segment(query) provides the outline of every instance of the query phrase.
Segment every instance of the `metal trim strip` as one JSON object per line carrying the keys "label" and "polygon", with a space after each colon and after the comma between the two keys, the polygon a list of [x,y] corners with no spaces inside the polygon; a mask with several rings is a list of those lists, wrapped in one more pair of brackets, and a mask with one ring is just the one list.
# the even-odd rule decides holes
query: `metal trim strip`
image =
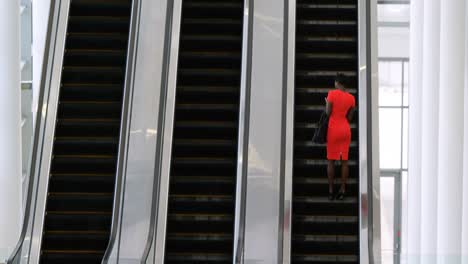
{"label": "metal trim strip", "polygon": [[285,140],[284,145],[284,167],[283,171],[284,175],[284,200],[283,198],[284,207],[282,212],[283,218],[283,224],[282,259],[285,264],[291,263],[291,242],[292,228],[291,224],[292,214],[292,188],[293,166],[294,126],[294,113],[295,95],[294,91],[295,81],[295,50],[296,28],[296,1],[285,1],[285,7],[287,14],[285,18],[285,41],[287,56],[285,64],[286,72],[286,93],[285,91],[286,100],[283,99],[283,105],[285,108],[283,111],[285,118],[283,127],[285,135],[283,136]]}
{"label": "metal trim strip", "polygon": [[236,193],[236,197],[234,238],[233,263],[243,263],[243,257],[245,240],[245,226],[246,200],[248,156],[249,129],[250,111],[250,97],[251,85],[252,63],[253,28],[253,12],[254,2],[250,0],[244,0],[243,40],[242,49],[242,62],[241,85],[240,103],[239,112],[238,147],[237,174]]}

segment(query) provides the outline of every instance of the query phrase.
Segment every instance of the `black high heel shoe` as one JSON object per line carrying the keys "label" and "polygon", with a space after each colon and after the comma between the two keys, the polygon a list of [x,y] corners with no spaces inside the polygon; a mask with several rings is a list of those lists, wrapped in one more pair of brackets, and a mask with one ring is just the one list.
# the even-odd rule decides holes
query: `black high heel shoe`
{"label": "black high heel shoe", "polygon": [[335,199],[335,194],[333,192],[329,192],[328,200],[329,199],[331,201]]}
{"label": "black high heel shoe", "polygon": [[344,200],[346,193],[346,191],[342,191],[340,190],[336,196],[336,199],[341,201]]}

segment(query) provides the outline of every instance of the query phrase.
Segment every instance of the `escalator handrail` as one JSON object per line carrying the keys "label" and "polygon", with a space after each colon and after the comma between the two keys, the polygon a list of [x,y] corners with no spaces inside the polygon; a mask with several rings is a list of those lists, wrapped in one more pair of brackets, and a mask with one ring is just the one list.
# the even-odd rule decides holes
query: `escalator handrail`
{"label": "escalator handrail", "polygon": [[36,112],[36,121],[33,136],[31,152],[29,156],[30,158],[30,168],[29,172],[26,198],[23,221],[19,237],[16,245],[13,251],[9,257],[6,263],[11,264],[20,262],[18,258],[24,243],[29,227],[29,223],[31,219],[32,212],[33,192],[37,188],[39,175],[35,175],[38,173],[40,167],[37,163],[42,155],[43,145],[45,134],[45,126],[44,124],[47,118],[47,111],[42,108],[47,106],[44,103],[48,100],[48,96],[51,88],[49,84],[52,74],[53,57],[50,56],[54,50],[57,37],[57,31],[52,29],[59,23],[59,17],[60,1],[51,0],[49,10],[54,14],[49,15],[48,24],[46,33],[45,46],[39,90],[38,101]]}
{"label": "escalator handrail", "polygon": [[141,9],[141,0],[133,0],[129,28],[129,34],[127,47],[126,72],[123,97],[122,102],[122,109],[120,131],[119,143],[116,177],[114,192],[113,210],[111,228],[108,245],[102,260],[102,263],[108,263],[112,254],[115,250],[119,251],[119,242],[116,249],[116,242],[120,232],[119,232],[122,222],[122,215],[125,195],[126,169],[128,154],[128,144],[130,133],[131,117],[133,104],[132,101],[134,89],[136,56],[138,43],[139,24]]}

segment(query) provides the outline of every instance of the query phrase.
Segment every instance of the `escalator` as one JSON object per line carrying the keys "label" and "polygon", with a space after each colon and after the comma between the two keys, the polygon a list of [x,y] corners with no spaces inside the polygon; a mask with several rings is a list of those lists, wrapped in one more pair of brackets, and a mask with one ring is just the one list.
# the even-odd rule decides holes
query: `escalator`
{"label": "escalator", "polygon": [[182,11],[176,93],[175,115],[173,137],[165,255],[165,263],[232,263],[233,255],[237,150],[241,68],[243,8],[243,0],[220,0],[216,1],[198,0],[183,0]]}
{"label": "escalator", "polygon": [[[291,263],[313,263],[317,264],[334,263],[359,263],[359,243],[358,160],[359,156],[357,143],[358,133],[356,120],[351,124],[352,138],[349,157],[350,175],[347,186],[347,195],[344,201],[328,201],[328,194],[326,144],[312,144],[311,137],[324,107],[326,94],[334,85],[334,76],[339,72],[349,76],[349,91],[357,98],[357,0],[297,0],[296,38],[295,107],[293,181],[293,205],[291,255]],[[335,191],[340,186],[341,171],[337,166],[335,180]]]}
{"label": "escalator", "polygon": [[114,190],[119,142],[126,62],[132,0],[72,0],[70,6],[56,123],[51,166],[41,249],[40,263],[88,263],[100,263],[105,252],[108,242],[113,208]]}

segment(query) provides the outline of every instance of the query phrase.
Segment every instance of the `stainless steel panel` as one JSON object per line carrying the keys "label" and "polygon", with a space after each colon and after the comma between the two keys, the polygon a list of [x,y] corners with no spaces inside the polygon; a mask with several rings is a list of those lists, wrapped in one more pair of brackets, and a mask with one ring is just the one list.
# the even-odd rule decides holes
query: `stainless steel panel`
{"label": "stainless steel panel", "polygon": [[132,7],[128,47],[127,48],[127,57],[125,83],[123,102],[122,120],[120,132],[119,152],[117,166],[113,214],[112,221],[111,233],[108,247],[102,261],[104,263],[118,263],[119,255],[119,244],[121,235],[122,223],[122,219],[124,215],[124,204],[125,192],[127,188],[127,174],[128,166],[132,165],[128,155],[131,154],[129,147],[133,141],[130,137],[134,122],[132,121],[135,99],[134,87],[135,79],[140,76],[135,76],[137,54],[136,53],[136,48],[138,45],[138,36],[141,5],[141,0],[134,0]]}
{"label": "stainless steel panel", "polygon": [[155,192],[157,176],[155,165],[157,158],[157,139],[162,135],[158,125],[161,117],[160,104],[162,91],[161,86],[163,63],[164,32],[166,21],[166,1],[159,1],[141,0],[138,38],[136,48],[136,57],[134,91],[132,99],[132,109],[127,167],[126,171],[125,190],[122,220],[121,233],[119,240],[119,246],[118,263],[141,263],[144,256],[144,252],[149,234],[151,223],[151,211],[153,203],[153,193]]}
{"label": "stainless steel panel", "polygon": [[253,1],[249,0],[244,0],[243,32],[241,88],[239,114],[238,147],[237,173],[236,192],[235,219],[234,240],[233,259],[233,263],[242,263],[243,259],[245,224],[245,211],[247,175],[248,136],[249,105],[250,99],[250,84],[251,76],[250,72],[251,68],[252,36],[253,17],[250,12],[250,9]]}
{"label": "stainless steel panel", "polygon": [[150,249],[154,253],[152,262],[145,263],[164,263],[165,244],[168,202],[169,182],[173,131],[175,107],[175,103],[177,76],[177,70],[179,43],[180,30],[182,6],[182,0],[174,0],[172,8],[167,11],[171,16],[171,25],[172,27],[170,39],[170,47],[167,83],[167,89],[165,101],[166,106],[164,116],[164,123],[162,147],[162,158],[159,184],[159,193],[158,200],[156,204],[157,212],[156,219],[157,223],[155,231],[156,231],[152,244],[154,248]]}
{"label": "stainless steel panel", "polygon": [[254,17],[253,26],[253,35],[250,104],[250,113],[248,143],[247,194],[244,263],[278,263],[280,251],[279,247],[281,215],[280,209],[283,205],[280,194],[282,151],[282,117],[283,88],[284,4],[284,0],[256,0],[253,4],[253,9],[249,10]]}
{"label": "stainless steel panel", "polygon": [[296,28],[296,0],[287,1],[287,12],[288,12],[286,25],[287,27],[287,33],[285,36],[287,43],[287,59],[285,67],[287,84],[286,82],[286,103],[284,111],[286,115],[285,148],[284,197],[283,222],[282,261],[289,264],[291,261],[291,245],[292,211],[293,165],[294,127],[294,108],[295,100],[294,96],[295,86],[295,50]]}
{"label": "stainless steel panel", "polygon": [[360,256],[361,263],[380,263],[380,208],[379,195],[380,191],[379,186],[379,169],[378,126],[378,107],[377,62],[376,2],[368,0],[359,0],[358,5],[358,15],[359,19],[358,24],[359,80],[359,96],[358,100],[359,114],[359,143],[360,159],[359,163],[360,169]]}
{"label": "stainless steel panel", "polygon": [[32,229],[31,246],[28,263],[38,263],[39,261],[45,210],[50,168],[52,156],[52,148],[54,136],[56,120],[58,101],[59,90],[61,81],[61,76],[65,45],[65,39],[68,19],[68,15],[70,0],[62,0],[59,4],[58,15],[59,13],[56,35],[53,57],[50,79],[49,88],[48,101],[44,102],[41,108],[41,116],[46,115],[42,154],[37,176],[38,180],[36,197],[33,197],[36,203],[34,208]]}

